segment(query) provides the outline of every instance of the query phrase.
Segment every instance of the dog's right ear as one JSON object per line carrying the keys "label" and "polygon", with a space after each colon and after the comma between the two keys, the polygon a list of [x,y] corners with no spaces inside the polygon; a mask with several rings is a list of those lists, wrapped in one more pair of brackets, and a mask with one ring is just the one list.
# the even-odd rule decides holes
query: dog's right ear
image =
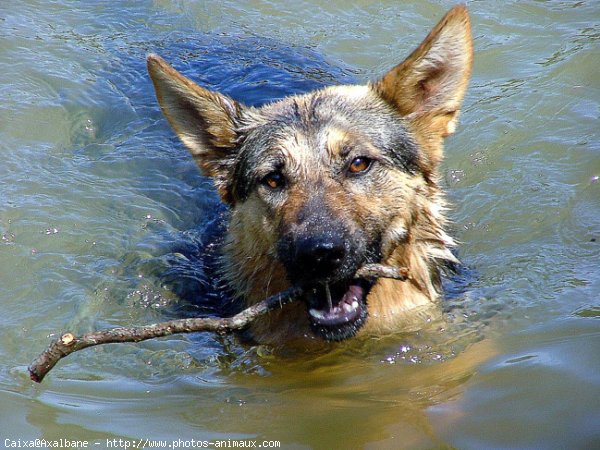
{"label": "dog's right ear", "polygon": [[212,177],[222,199],[228,204],[232,201],[228,186],[238,140],[236,124],[240,117],[243,105],[224,95],[204,89],[178,72],[157,55],[150,54],[147,58],[147,67],[155,88],[157,98],[163,113],[176,133],[189,150],[205,175]]}

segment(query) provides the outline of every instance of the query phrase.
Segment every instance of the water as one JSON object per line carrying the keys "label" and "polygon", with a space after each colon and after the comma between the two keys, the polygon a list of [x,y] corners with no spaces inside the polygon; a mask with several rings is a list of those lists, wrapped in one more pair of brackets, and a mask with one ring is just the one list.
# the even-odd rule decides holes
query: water
{"label": "water", "polygon": [[144,55],[153,50],[199,81],[253,104],[324,84],[370,80],[401,60],[453,2],[363,2],[273,1],[237,2],[150,1],[58,2],[17,1],[0,5],[0,301],[0,447],[11,445],[6,439],[65,439],[90,441],[97,448],[108,448],[107,439],[234,439],[279,440],[282,448],[600,448],[600,144],[598,122],[600,114],[600,3],[592,1],[531,1],[470,3],[476,48],[475,69],[457,134],[448,141],[444,172],[464,270],[447,284],[446,318],[418,333],[389,336],[375,342],[344,344],[326,354],[274,356],[265,348],[244,348],[233,339],[202,334],[88,349],[63,360],[40,386],[29,381],[25,368],[56,333],[154,322],[188,309],[180,297],[198,287],[198,268],[178,255],[197,248],[198,231],[219,203],[161,116],[145,71]]}

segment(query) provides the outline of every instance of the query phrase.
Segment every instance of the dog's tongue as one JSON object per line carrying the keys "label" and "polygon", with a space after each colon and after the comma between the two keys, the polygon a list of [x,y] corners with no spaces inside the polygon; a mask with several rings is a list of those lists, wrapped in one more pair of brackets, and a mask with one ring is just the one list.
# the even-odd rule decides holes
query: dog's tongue
{"label": "dog's tongue", "polygon": [[314,307],[309,308],[309,314],[315,323],[319,325],[330,326],[335,326],[355,321],[361,315],[363,306],[364,288],[358,285],[350,285],[340,300],[336,303],[334,298],[331,306],[328,304],[321,309]]}

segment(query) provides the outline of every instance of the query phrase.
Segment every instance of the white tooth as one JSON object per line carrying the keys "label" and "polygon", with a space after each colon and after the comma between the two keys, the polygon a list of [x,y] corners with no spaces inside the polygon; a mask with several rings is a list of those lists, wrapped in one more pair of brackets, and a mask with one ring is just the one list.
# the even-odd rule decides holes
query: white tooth
{"label": "white tooth", "polygon": [[313,308],[312,307],[309,311],[309,314],[314,317],[319,319],[323,319],[324,317],[323,313],[320,311]]}
{"label": "white tooth", "polygon": [[356,300],[355,299],[352,303],[352,307],[353,309],[357,309],[359,305],[358,301]]}
{"label": "white tooth", "polygon": [[354,308],[349,304],[348,303],[344,303],[343,308],[344,306],[344,310],[348,313],[352,312]]}

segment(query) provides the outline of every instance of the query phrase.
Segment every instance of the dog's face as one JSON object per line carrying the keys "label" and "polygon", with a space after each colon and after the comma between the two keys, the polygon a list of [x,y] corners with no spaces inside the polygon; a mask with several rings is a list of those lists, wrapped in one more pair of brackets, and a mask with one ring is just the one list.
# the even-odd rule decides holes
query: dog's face
{"label": "dog's face", "polygon": [[306,298],[311,325],[322,337],[339,340],[354,334],[366,318],[365,300],[370,284],[365,280],[354,280],[354,274],[363,264],[378,262],[382,257],[382,243],[389,225],[397,216],[408,218],[415,176],[421,180],[418,147],[405,125],[390,106],[368,87],[344,86],[331,88],[298,97],[288,98],[252,112],[252,116],[242,116],[244,131],[228,188],[236,213],[246,226],[258,228],[263,240],[268,242],[266,252],[282,265],[290,284],[309,286]]}
{"label": "dog's face", "polygon": [[464,7],[456,7],[448,13],[412,55],[377,82],[364,86],[339,86],[285,99],[257,108],[246,107],[225,96],[203,89],[181,75],[156,56],[148,57],[148,66],[164,113],[205,174],[212,177],[222,198],[232,209],[231,243],[238,287],[241,295],[258,290],[257,284],[269,284],[274,277],[284,278],[286,284],[306,286],[307,318],[314,332],[328,340],[340,340],[355,334],[367,318],[367,297],[372,283],[353,276],[362,265],[390,260],[398,246],[414,241],[417,234],[437,239],[433,232],[424,229],[431,220],[420,217],[435,204],[437,167],[441,158],[443,138],[453,131],[471,68],[472,50],[468,17]]}

